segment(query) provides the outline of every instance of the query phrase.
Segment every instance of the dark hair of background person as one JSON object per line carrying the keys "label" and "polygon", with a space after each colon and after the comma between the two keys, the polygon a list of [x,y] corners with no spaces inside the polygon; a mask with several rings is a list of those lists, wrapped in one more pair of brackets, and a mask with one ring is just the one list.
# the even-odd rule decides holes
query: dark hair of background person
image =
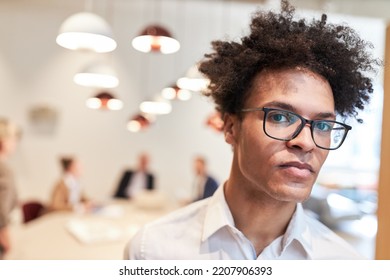
{"label": "dark hair of background person", "polygon": [[61,165],[63,172],[64,172],[68,171],[70,167],[74,160],[72,157],[62,157],[60,160]]}

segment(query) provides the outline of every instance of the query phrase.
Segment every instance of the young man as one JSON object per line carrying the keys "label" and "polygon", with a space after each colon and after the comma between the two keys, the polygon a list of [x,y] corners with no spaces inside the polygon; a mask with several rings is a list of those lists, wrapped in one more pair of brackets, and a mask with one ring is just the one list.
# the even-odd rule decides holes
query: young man
{"label": "young man", "polygon": [[336,114],[342,117],[356,116],[358,110],[363,109],[373,90],[371,81],[365,74],[379,64],[366,51],[367,44],[349,27],[327,24],[325,15],[318,21],[308,22],[302,19],[294,20],[294,9],[284,0],[281,13],[259,12],[253,17],[250,35],[241,39],[241,43],[219,41],[213,42],[214,53],[206,55],[206,60],[201,63],[200,70],[211,80],[208,95],[212,97],[223,117],[225,141],[233,147],[233,160],[229,177],[211,198],[193,204],[166,217],[145,226],[133,239],[126,250],[127,257],[131,259],[355,259],[360,257],[347,243],[319,222],[305,215],[301,203],[308,198],[321,168],[330,151],[340,147],[351,127],[336,120]]}

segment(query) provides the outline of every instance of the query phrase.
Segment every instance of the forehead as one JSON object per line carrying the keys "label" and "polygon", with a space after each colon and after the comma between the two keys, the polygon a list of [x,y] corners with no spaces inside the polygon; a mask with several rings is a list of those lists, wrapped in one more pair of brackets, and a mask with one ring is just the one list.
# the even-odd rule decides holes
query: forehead
{"label": "forehead", "polygon": [[260,72],[255,76],[248,98],[245,103],[246,107],[251,106],[260,107],[267,103],[276,102],[285,102],[295,106],[301,105],[300,107],[316,106],[319,107],[323,106],[325,110],[331,111],[334,110],[334,100],[332,90],[327,80],[321,76],[307,69],[301,68],[293,68],[295,69],[275,70],[268,70]]}

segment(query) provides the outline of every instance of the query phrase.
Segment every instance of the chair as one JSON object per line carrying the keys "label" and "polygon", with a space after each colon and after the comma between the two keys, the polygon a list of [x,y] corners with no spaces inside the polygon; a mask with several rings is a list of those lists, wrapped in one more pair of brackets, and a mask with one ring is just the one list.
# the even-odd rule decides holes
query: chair
{"label": "chair", "polygon": [[37,218],[43,214],[44,206],[41,202],[35,201],[29,201],[22,204],[23,220],[24,224],[25,223],[29,222]]}

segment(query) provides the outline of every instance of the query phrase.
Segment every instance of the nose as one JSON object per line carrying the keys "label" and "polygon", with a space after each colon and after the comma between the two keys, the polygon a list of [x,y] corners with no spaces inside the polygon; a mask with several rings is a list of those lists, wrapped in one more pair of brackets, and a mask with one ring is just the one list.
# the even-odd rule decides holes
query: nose
{"label": "nose", "polygon": [[287,145],[289,148],[293,148],[303,150],[301,151],[309,152],[315,148],[316,146],[312,137],[311,128],[309,124],[306,124],[298,134],[296,137],[288,141],[287,140]]}

